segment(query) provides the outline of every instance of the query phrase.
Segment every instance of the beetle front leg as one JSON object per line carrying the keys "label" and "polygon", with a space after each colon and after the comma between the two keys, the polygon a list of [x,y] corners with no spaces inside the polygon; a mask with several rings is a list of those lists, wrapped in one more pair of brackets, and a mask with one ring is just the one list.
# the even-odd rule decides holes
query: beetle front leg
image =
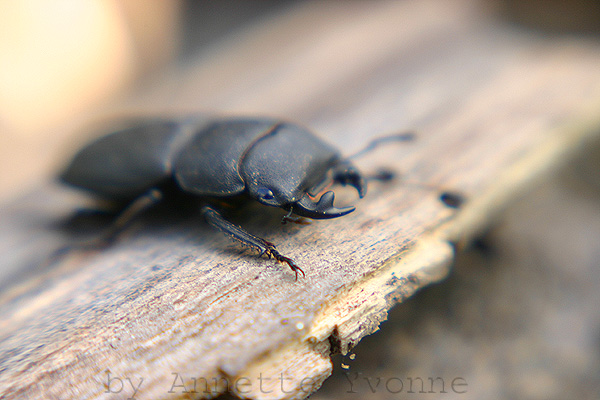
{"label": "beetle front leg", "polygon": [[294,272],[297,280],[299,272],[305,277],[304,271],[297,266],[293,260],[280,254],[276,249],[274,244],[249,233],[242,228],[226,220],[217,210],[212,207],[207,205],[202,207],[201,211],[207,222],[215,228],[246,245],[253,247],[259,251],[261,255],[265,254],[269,257],[271,257],[282,263],[286,263]]}

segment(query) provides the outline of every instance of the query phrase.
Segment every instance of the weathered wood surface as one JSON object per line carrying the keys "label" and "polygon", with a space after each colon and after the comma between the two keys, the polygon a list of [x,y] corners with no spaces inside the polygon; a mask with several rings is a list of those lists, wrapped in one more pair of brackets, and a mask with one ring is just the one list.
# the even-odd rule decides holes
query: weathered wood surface
{"label": "weathered wood surface", "polygon": [[[156,398],[207,397],[204,379],[215,392],[230,391],[247,398],[303,398],[316,389],[331,371],[330,350],[335,346],[344,351],[377,329],[390,307],[426,284],[444,278],[454,255],[450,242],[461,243],[487,224],[496,211],[547,170],[555,167],[591,140],[600,125],[600,45],[582,40],[541,37],[501,25],[470,1],[428,1],[424,2],[306,3],[248,30],[208,52],[193,65],[179,71],[123,108],[166,112],[203,111],[236,114],[276,115],[305,124],[350,154],[373,136],[409,129],[418,131],[418,141],[401,146],[389,146],[358,162],[365,172],[383,165],[402,172],[402,180],[389,184],[372,183],[366,198],[359,201],[346,192],[337,201],[357,204],[357,211],[347,217],[300,226],[279,225],[280,212],[253,207],[235,221],[273,242],[307,272],[297,283],[287,268],[244,251],[194,218],[151,216],[136,223],[115,246],[100,252],[75,253],[53,266],[38,267],[46,255],[69,239],[56,227],[83,199],[64,189],[50,184],[1,209],[0,246],[4,278],[0,316],[0,394],[6,398],[131,398]],[[440,187],[460,191],[468,200],[460,211],[445,207],[438,199]]]}
{"label": "weathered wood surface", "polygon": [[[399,398],[443,399],[448,398],[471,399],[493,398],[499,400],[526,399],[599,399],[600,354],[597,350],[600,293],[597,289],[600,281],[599,255],[600,219],[600,185],[596,178],[600,152],[586,161],[591,170],[587,170],[579,163],[566,175],[563,171],[552,179],[540,185],[502,212],[497,224],[474,246],[458,253],[450,277],[440,284],[427,288],[390,311],[388,319],[377,333],[363,339],[350,355],[333,357],[334,373],[310,399],[315,400],[358,399],[381,400]],[[577,184],[572,177],[584,178]]]}

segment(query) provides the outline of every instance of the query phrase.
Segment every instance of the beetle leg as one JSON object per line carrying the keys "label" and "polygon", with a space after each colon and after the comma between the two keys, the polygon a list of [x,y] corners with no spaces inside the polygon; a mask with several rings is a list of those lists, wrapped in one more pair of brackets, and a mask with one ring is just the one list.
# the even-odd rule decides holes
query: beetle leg
{"label": "beetle leg", "polygon": [[287,215],[283,217],[281,223],[284,225],[290,222],[301,225],[309,225],[311,224],[310,220],[304,217],[299,216],[295,216]]}
{"label": "beetle leg", "polygon": [[282,218],[281,222],[282,224],[286,224],[287,222],[291,222],[302,225],[310,225],[311,222],[307,218],[299,216],[294,217],[293,215],[292,217],[293,211],[293,206],[291,206],[289,212],[283,217]]}
{"label": "beetle leg", "polygon": [[131,203],[118,215],[109,231],[107,232],[108,236],[114,236],[121,231],[134,219],[153,206],[160,202],[163,198],[163,194],[159,189],[153,188],[137,198]]}
{"label": "beetle leg", "polygon": [[93,248],[102,247],[109,244],[137,217],[159,202],[163,199],[163,194],[160,190],[153,188],[135,199],[120,212],[115,219],[110,227],[105,230],[99,237],[86,242],[74,245],[75,247],[88,248]]}
{"label": "beetle leg", "polygon": [[372,181],[389,182],[396,178],[397,174],[396,172],[390,169],[386,168],[381,168],[370,174],[364,178],[368,181]]}
{"label": "beetle leg", "polygon": [[228,221],[216,210],[212,207],[207,205],[202,207],[201,211],[208,223],[215,228],[246,245],[250,246],[258,250],[261,255],[266,254],[269,258],[273,258],[279,262],[287,264],[294,272],[297,280],[299,272],[305,277],[304,271],[297,266],[293,260],[280,254],[276,249],[274,244],[251,234],[240,227]]}
{"label": "beetle leg", "polygon": [[162,200],[163,195],[160,190],[153,188],[144,194],[138,197],[134,200],[121,211],[113,222],[111,226],[106,229],[97,237],[91,239],[70,244],[61,247],[54,251],[45,261],[43,265],[50,265],[56,262],[73,250],[100,249],[109,245],[114,241],[118,234],[122,232],[132,220]]}

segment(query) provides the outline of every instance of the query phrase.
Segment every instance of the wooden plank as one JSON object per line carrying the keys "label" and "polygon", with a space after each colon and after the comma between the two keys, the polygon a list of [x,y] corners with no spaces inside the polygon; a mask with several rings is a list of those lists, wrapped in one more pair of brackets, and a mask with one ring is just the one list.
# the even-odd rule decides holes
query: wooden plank
{"label": "wooden plank", "polygon": [[[201,398],[228,390],[246,398],[304,398],[319,386],[331,371],[330,349],[345,351],[379,327],[389,308],[421,287],[444,277],[454,254],[451,243],[461,243],[489,223],[494,213],[533,181],[590,142],[597,131],[600,105],[599,46],[583,40],[540,37],[494,23],[473,1],[430,2],[306,3],[227,40],[121,109],[167,112],[212,111],[226,114],[277,115],[303,123],[350,154],[372,137],[409,128],[417,130],[419,140],[401,147],[388,146],[359,161],[362,170],[372,171],[383,165],[402,172],[401,181],[371,184],[367,197],[359,202],[350,192],[341,191],[338,202],[357,204],[357,211],[347,217],[300,226],[280,225],[281,212],[251,206],[235,220],[252,232],[277,244],[282,253],[293,258],[307,273],[298,283],[287,268],[245,252],[201,223],[201,219],[160,214],[138,221],[119,242],[105,251],[73,254],[59,264],[39,268],[44,257],[68,239],[56,226],[83,198],[52,184],[1,210],[0,251],[3,255],[5,288],[0,299],[0,394],[5,398],[137,398],[187,397],[194,387]],[[442,188],[462,192],[468,200],[460,210],[448,208],[438,198]],[[17,271],[28,279],[16,280]]]}

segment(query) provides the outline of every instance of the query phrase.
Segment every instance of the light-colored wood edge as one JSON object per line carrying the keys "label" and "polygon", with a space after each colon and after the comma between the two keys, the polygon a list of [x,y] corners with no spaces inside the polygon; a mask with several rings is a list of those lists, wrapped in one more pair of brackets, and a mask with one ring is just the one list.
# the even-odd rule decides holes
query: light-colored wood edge
{"label": "light-colored wood edge", "polygon": [[600,140],[600,104],[573,118],[571,123],[558,127],[548,140],[534,151],[524,155],[477,197],[470,199],[455,217],[420,239],[414,246],[391,259],[375,273],[365,277],[344,291],[323,308],[300,341],[294,341],[254,362],[234,380],[254,377],[261,380],[260,384],[247,385],[248,391],[234,389],[234,393],[242,398],[281,399],[302,399],[319,388],[332,371],[330,354],[338,351],[345,355],[364,337],[377,331],[381,323],[385,321],[391,307],[414,294],[417,289],[446,278],[453,260],[455,248],[461,248],[485,229],[513,201],[563,166],[577,154]]}

